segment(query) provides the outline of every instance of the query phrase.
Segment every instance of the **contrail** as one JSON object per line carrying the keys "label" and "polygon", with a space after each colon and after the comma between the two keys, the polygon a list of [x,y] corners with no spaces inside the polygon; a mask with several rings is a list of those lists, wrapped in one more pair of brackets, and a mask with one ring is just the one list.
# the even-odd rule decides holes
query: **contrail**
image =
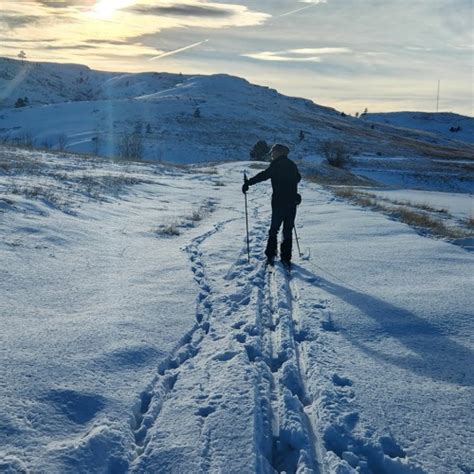
{"label": "contrail", "polygon": [[280,15],[275,16],[274,18],[279,18],[283,17],[299,12],[315,6],[317,4],[315,3],[300,8],[298,9],[287,12]]}
{"label": "contrail", "polygon": [[181,48],[171,51],[164,53],[149,59],[149,61],[153,61],[167,56],[173,55],[180,52],[196,47],[204,43],[209,41],[209,39],[205,39],[204,41],[201,41]]}

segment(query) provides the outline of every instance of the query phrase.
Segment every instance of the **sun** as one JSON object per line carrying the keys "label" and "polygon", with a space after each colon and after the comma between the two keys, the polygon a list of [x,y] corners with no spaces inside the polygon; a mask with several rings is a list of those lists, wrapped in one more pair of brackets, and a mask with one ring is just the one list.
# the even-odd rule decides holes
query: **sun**
{"label": "sun", "polygon": [[134,4],[137,0],[98,0],[94,6],[89,13],[89,15],[96,19],[103,19],[103,20],[112,18],[112,17],[116,11],[125,8]]}

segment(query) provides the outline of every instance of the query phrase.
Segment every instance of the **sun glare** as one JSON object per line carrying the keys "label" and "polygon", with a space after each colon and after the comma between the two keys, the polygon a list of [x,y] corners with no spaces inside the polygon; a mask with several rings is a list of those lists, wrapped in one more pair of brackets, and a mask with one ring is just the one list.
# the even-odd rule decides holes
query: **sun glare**
{"label": "sun glare", "polygon": [[89,13],[93,18],[100,19],[109,19],[113,16],[116,11],[120,9],[125,8],[135,3],[135,0],[98,0],[95,5]]}

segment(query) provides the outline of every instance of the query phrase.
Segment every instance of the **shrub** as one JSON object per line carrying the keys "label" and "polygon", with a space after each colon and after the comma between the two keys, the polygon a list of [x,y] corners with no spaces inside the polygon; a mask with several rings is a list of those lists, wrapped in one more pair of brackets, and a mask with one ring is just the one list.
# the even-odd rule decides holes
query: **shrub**
{"label": "shrub", "polygon": [[327,140],[322,143],[321,150],[329,164],[334,167],[343,168],[349,164],[350,164],[350,156],[348,151],[346,147],[342,142]]}
{"label": "shrub", "polygon": [[250,156],[252,160],[257,161],[265,161],[264,156],[269,154],[270,148],[268,145],[265,140],[259,140],[254,146],[250,152]]}
{"label": "shrub", "polygon": [[120,158],[129,159],[142,159],[144,151],[143,139],[141,135],[135,133],[131,134],[125,133],[120,139],[117,144],[117,153]]}
{"label": "shrub", "polygon": [[23,97],[25,98],[18,98],[16,102],[15,103],[15,108],[19,108],[28,106],[29,105],[29,101],[28,97]]}

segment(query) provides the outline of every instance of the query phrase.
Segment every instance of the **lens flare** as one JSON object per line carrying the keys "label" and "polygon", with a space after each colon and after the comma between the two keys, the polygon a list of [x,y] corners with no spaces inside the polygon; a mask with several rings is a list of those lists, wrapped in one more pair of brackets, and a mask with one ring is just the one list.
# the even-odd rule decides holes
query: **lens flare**
{"label": "lens flare", "polygon": [[134,4],[137,0],[98,0],[97,2],[89,13],[93,18],[100,19],[109,19],[113,17],[114,13],[118,10],[125,8]]}

